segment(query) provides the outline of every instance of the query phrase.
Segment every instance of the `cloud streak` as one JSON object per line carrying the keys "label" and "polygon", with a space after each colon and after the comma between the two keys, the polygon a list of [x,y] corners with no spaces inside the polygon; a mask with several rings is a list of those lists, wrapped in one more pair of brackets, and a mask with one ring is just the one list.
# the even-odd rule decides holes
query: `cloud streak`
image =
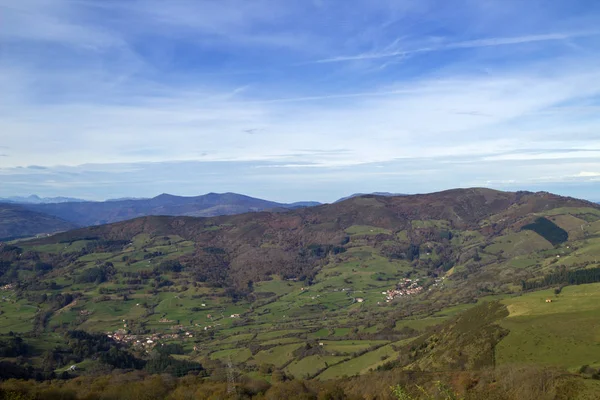
{"label": "cloud streak", "polygon": [[364,60],[372,60],[377,59],[408,56],[420,53],[425,53],[454,50],[459,49],[472,49],[490,47],[516,45],[540,42],[555,41],[562,41],[566,40],[600,35],[600,31],[591,31],[589,32],[554,33],[513,37],[504,37],[488,38],[455,42],[445,43],[438,45],[408,50],[363,53],[355,55],[343,56],[339,56],[317,60],[313,63],[333,63]]}

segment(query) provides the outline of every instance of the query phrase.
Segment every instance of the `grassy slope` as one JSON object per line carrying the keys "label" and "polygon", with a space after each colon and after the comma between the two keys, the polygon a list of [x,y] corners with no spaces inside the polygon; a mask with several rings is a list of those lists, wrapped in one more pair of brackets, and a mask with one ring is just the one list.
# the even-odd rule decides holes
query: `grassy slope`
{"label": "grassy slope", "polygon": [[370,369],[375,368],[390,358],[392,358],[398,354],[392,347],[391,345],[386,345],[358,357],[329,368],[319,375],[318,374],[318,379],[324,380],[338,378],[344,376],[350,376],[368,372]]}
{"label": "grassy slope", "polygon": [[[600,366],[600,290],[600,284],[564,287],[560,295],[556,296],[552,290],[539,291],[504,301],[510,313],[509,317],[502,321],[501,325],[510,330],[509,335],[497,346],[497,360],[499,364],[521,362],[562,366],[575,369],[587,364]],[[545,299],[552,299],[552,303],[546,303]]]}

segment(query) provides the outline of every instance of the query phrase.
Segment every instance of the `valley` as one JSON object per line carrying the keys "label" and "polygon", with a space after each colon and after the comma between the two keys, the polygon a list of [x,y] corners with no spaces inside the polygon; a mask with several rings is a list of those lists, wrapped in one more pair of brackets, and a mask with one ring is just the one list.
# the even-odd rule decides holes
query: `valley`
{"label": "valley", "polygon": [[28,365],[47,375],[89,376],[112,369],[136,369],[134,360],[95,356],[75,346],[81,335],[115,352],[125,352],[140,360],[152,360],[159,353],[178,363],[168,371],[180,377],[195,371],[211,377],[233,375],[269,382],[304,380],[320,385],[394,371],[463,372],[532,364],[562,369],[577,376],[588,367],[591,376],[600,368],[600,339],[597,335],[600,311],[600,207],[595,204],[545,193],[499,192],[486,189],[463,189],[432,194],[396,197],[367,195],[328,205],[274,213],[265,212],[205,218],[154,216],[64,232],[46,238],[0,243],[0,341],[8,342],[17,335],[29,346],[25,354],[1,357],[4,361]]}

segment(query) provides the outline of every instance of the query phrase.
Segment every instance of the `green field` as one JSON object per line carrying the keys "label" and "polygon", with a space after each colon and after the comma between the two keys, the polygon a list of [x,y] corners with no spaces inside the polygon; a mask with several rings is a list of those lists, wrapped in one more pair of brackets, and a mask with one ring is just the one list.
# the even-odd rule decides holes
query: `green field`
{"label": "green field", "polygon": [[346,233],[353,235],[366,235],[391,234],[390,230],[379,228],[374,226],[354,225],[346,229]]}
{"label": "green field", "polygon": [[210,354],[210,359],[220,359],[226,361],[230,360],[235,363],[241,363],[247,361],[252,355],[249,349],[239,349],[230,349],[218,351]]}
{"label": "green field", "polygon": [[[557,297],[552,290],[535,292],[504,301],[511,314],[501,322],[502,326],[510,330],[508,336],[500,342],[497,348],[497,360],[499,364],[521,362],[561,366],[576,369],[584,365],[600,365],[600,284],[587,284],[589,285],[569,286],[564,288]],[[552,303],[546,303],[546,299],[551,299]]]}
{"label": "green field", "polygon": [[327,369],[322,373],[318,375],[318,379],[325,380],[338,378],[344,376],[352,376],[367,372],[371,369],[373,369],[387,361],[394,358],[398,353],[389,345],[380,347],[376,350],[367,353],[363,355],[341,363]]}
{"label": "green field", "polygon": [[263,364],[271,364],[277,367],[281,367],[294,359],[293,352],[303,345],[299,343],[297,344],[293,344],[278,346],[265,350],[259,352],[252,357],[251,363],[258,365]]}
{"label": "green field", "polygon": [[386,341],[371,341],[349,340],[340,340],[338,341],[322,341],[324,350],[330,353],[337,353],[347,355],[351,355],[354,353],[369,349],[370,348],[379,345],[387,343]]}
{"label": "green field", "polygon": [[32,320],[38,309],[37,307],[21,301],[16,302],[5,300],[0,302],[0,311],[3,311],[0,315],[0,333],[19,332],[29,332],[32,328]]}
{"label": "green field", "polygon": [[298,361],[295,361],[288,365],[286,372],[297,378],[306,378],[311,377],[319,371],[325,369],[330,366],[341,362],[347,359],[347,357],[341,356],[327,356],[315,355],[306,357]]}
{"label": "green field", "polygon": [[515,233],[500,237],[494,240],[493,244],[485,248],[485,251],[492,254],[499,255],[509,258],[525,255],[538,251],[552,249],[552,244],[536,233],[532,231],[520,231],[522,232]]}

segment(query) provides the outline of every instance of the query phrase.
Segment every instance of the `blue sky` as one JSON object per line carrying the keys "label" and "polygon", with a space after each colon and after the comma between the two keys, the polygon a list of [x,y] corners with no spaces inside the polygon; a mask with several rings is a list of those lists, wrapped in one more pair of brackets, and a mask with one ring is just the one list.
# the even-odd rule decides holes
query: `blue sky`
{"label": "blue sky", "polygon": [[313,200],[330,201],[353,192],[385,191],[409,193],[426,192],[456,187],[484,186],[502,189],[547,190],[600,201],[600,2],[592,0],[395,0],[0,0],[0,196],[36,194],[47,196],[65,195],[93,199],[156,195],[163,192],[184,195],[232,191],[280,201]]}

